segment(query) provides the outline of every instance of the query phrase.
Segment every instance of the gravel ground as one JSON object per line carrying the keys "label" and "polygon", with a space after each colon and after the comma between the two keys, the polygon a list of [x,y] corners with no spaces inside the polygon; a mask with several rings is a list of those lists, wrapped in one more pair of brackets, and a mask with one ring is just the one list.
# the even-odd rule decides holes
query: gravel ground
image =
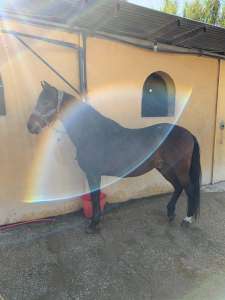
{"label": "gravel ground", "polygon": [[139,199],[122,205],[110,206],[101,225],[101,233],[94,235],[86,235],[85,230],[85,221],[81,212],[60,217],[50,224],[39,224],[25,225],[0,233],[0,300],[62,300],[66,299],[87,300],[145,300],[187,300],[191,299],[200,300],[225,300],[225,191],[207,193],[203,191],[202,200],[201,216],[199,221],[192,224],[190,228],[184,228],[179,225],[185,215],[186,205],[186,200],[183,195],[178,203],[176,220],[169,225],[166,216],[166,205],[170,195]]}

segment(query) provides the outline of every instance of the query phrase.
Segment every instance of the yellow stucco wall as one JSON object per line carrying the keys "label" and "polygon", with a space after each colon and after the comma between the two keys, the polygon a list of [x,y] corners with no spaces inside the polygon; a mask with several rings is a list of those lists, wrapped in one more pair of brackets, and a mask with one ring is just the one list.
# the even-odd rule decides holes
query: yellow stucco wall
{"label": "yellow stucco wall", "polygon": [[[201,147],[203,174],[203,183],[209,183],[211,179],[217,80],[218,64],[216,59],[202,57],[156,53],[112,41],[93,38],[87,38],[87,65],[88,99],[98,110],[127,127],[133,128],[146,126],[159,122],[175,122],[176,118],[178,123],[192,131],[199,140]],[[47,129],[39,136],[31,136],[26,129],[26,122],[41,90],[40,81],[45,80],[63,90],[73,93],[61,80],[11,36],[4,34],[1,37],[0,60],[0,72],[4,83],[7,115],[0,118],[0,139],[1,143],[0,154],[0,201],[1,205],[0,216],[0,224],[14,222],[26,219],[38,218],[79,209],[82,205],[79,200],[26,203],[24,200],[75,198],[79,193],[88,189],[85,177],[75,161],[75,148],[64,134],[58,136],[57,131],[52,128]],[[143,83],[148,75],[156,71],[163,71],[168,73],[174,80],[176,87],[176,117],[162,118],[141,118],[141,95]],[[107,201],[124,201],[130,198],[139,197],[168,191],[172,188],[155,170],[138,178],[120,180],[104,189],[107,195]],[[79,86],[78,58],[73,50],[42,42],[25,39],[33,49],[37,51],[67,79],[75,86]],[[19,31],[79,44],[79,37],[73,34],[8,21],[0,25],[6,29]],[[103,185],[111,182],[113,178],[103,178]],[[59,122],[55,128],[63,130]]]}
{"label": "yellow stucco wall", "polygon": [[[82,174],[75,161],[75,149],[66,136],[60,137],[62,141],[58,142],[58,133],[52,128],[46,129],[41,136],[33,136],[29,134],[26,125],[29,116],[34,107],[41,89],[40,81],[45,80],[63,90],[73,93],[67,85],[53,73],[11,35],[1,34],[0,39],[1,43],[0,52],[0,72],[4,85],[7,116],[0,116],[0,164],[1,168],[0,175],[0,224],[7,223],[59,214],[78,209],[82,206],[80,201],[60,201],[37,203],[26,203],[26,201],[72,197],[74,189],[83,187],[83,179]],[[78,55],[74,50],[39,41],[23,38],[27,43],[44,58],[58,71],[75,86],[79,88]],[[58,31],[13,23],[1,24],[5,28],[26,33],[78,44],[80,39],[76,36]],[[63,191],[67,191],[66,196]]]}

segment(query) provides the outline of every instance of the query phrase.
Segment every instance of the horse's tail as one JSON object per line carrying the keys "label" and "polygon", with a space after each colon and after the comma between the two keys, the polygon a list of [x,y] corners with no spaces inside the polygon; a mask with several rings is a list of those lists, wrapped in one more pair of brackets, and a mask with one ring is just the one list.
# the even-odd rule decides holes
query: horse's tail
{"label": "horse's tail", "polygon": [[190,170],[190,179],[192,184],[193,194],[193,201],[192,201],[194,216],[196,220],[199,215],[200,215],[200,195],[201,175],[201,171],[200,152],[200,148],[197,139],[193,136],[194,141],[194,145]]}

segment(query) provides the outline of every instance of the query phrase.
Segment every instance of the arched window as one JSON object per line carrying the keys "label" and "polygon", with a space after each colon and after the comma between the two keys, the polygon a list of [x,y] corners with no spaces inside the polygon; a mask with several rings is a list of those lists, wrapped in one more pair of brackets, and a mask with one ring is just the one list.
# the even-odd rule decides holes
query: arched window
{"label": "arched window", "polygon": [[5,116],[6,114],[5,100],[4,93],[4,88],[2,79],[0,76],[0,116]]}
{"label": "arched window", "polygon": [[170,116],[174,115],[175,109],[175,86],[173,81],[169,75],[163,72],[154,72],[145,80],[143,88],[142,99],[142,117],[153,117]]}

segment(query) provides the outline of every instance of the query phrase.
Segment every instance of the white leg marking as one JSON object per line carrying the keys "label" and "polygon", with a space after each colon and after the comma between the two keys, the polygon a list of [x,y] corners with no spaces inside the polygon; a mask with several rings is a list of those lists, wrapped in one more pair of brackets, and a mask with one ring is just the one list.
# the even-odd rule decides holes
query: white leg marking
{"label": "white leg marking", "polygon": [[192,217],[187,217],[187,215],[184,219],[185,222],[192,223]]}

